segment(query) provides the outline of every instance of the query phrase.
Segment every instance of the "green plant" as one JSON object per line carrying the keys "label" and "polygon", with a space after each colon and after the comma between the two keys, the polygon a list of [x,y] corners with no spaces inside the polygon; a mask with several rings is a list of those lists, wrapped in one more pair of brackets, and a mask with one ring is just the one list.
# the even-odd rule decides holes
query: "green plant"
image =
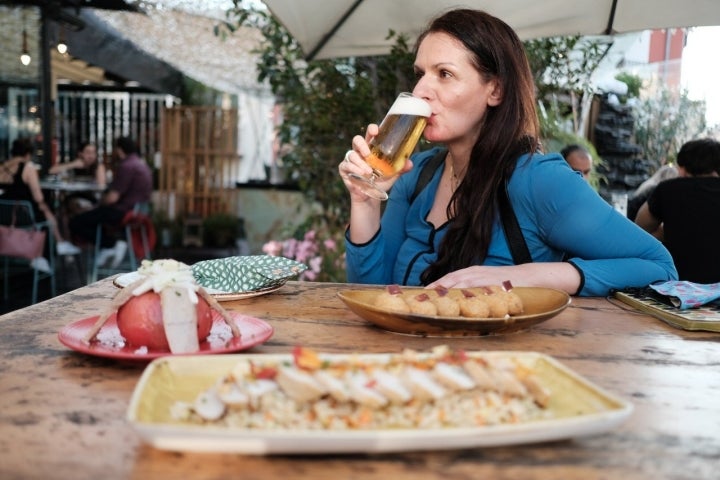
{"label": "green plant", "polygon": [[306,61],[298,44],[278,22],[266,11],[255,11],[242,8],[242,2],[235,2],[235,8],[228,12],[228,22],[218,27],[218,33],[232,31],[242,25],[257,27],[261,32],[264,39],[259,51],[258,79],[269,84],[283,107],[284,121],[279,131],[280,140],[287,152],[281,160],[310,202],[318,202],[323,207],[323,220],[332,231],[344,230],[348,214],[349,199],[345,188],[337,173],[337,167],[355,135],[362,135],[367,124],[371,122],[379,122],[398,92],[411,89],[414,79],[412,54],[405,38],[390,32],[388,37],[396,39],[396,44],[390,54],[386,56]]}
{"label": "green plant", "polygon": [[243,220],[231,214],[221,213],[209,215],[203,222],[203,244],[210,247],[221,247],[221,248],[234,246],[236,239],[241,237],[243,225]]}
{"label": "green plant", "polygon": [[170,219],[166,212],[158,209],[153,209],[152,217],[153,226],[157,235],[159,245],[166,248],[180,245],[182,240],[182,222],[177,219]]}
{"label": "green plant", "polygon": [[547,104],[552,104],[551,108],[564,120],[569,120],[567,129],[579,135],[586,102],[593,94],[592,75],[610,46],[606,41],[591,39],[580,36],[566,36],[527,40],[524,44],[537,89],[538,101],[545,109]]}
{"label": "green plant", "polygon": [[659,90],[655,95],[641,100],[635,110],[635,135],[637,144],[643,148],[645,157],[654,162],[656,167],[672,162],[681,146],[687,141],[707,133],[707,127],[705,119],[705,101],[694,101],[688,98],[687,91],[678,91],[665,88]]}
{"label": "green plant", "polygon": [[643,81],[641,77],[625,72],[620,72],[614,78],[624,83],[628,86],[628,90],[626,98],[639,98],[641,90],[643,86]]}

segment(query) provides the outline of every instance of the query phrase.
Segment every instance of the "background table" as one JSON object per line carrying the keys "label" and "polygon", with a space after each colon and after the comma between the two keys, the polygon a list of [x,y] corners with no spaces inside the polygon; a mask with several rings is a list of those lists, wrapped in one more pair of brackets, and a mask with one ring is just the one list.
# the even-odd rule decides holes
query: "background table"
{"label": "background table", "polygon": [[328,352],[398,352],[405,348],[425,350],[442,343],[469,350],[534,350],[551,355],[595,383],[635,404],[635,413],[620,427],[604,435],[556,442],[500,448],[363,455],[252,457],[240,455],[161,452],[142,443],[124,419],[129,397],[145,365],[92,357],[70,351],[57,341],[57,331],[70,322],[100,313],[116,290],[107,279],[37,305],[0,316],[0,479],[58,478],[91,479],[108,478],[241,478],[245,479],[304,478],[321,479],[376,478],[421,480],[433,478],[552,479],[716,478],[720,460],[720,334],[680,331],[644,314],[626,310],[602,298],[574,299],[570,307],[558,316],[526,332],[496,337],[444,339],[397,335],[374,328],[348,310],[337,297],[337,291],[356,285],[290,282],[274,294],[226,303],[227,307],[268,321],[276,330],[269,342],[250,350],[255,353],[288,353],[297,344]]}

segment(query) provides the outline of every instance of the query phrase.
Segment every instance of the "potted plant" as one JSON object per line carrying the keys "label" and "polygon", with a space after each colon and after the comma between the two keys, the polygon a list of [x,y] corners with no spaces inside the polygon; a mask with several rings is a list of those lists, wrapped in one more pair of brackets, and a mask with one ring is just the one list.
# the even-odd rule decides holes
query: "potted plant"
{"label": "potted plant", "polygon": [[244,238],[244,219],[227,213],[218,213],[208,216],[203,223],[203,242],[205,246],[210,247],[221,248],[234,247],[237,238]]}

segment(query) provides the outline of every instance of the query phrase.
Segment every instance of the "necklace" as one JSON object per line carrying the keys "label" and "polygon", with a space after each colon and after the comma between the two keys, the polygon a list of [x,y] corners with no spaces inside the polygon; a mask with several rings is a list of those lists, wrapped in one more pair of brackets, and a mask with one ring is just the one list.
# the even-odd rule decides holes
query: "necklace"
{"label": "necklace", "polygon": [[451,189],[454,193],[456,191],[458,187],[461,180],[456,173],[454,169],[454,165],[451,161],[450,171],[451,175]]}

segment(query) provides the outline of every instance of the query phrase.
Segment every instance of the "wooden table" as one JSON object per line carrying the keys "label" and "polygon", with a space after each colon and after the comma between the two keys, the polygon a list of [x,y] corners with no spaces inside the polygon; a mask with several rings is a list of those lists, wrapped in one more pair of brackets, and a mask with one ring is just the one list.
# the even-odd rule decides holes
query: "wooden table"
{"label": "wooden table", "polygon": [[266,343],[251,350],[256,353],[287,353],[297,344],[328,352],[397,352],[406,347],[424,350],[443,343],[467,350],[532,350],[550,354],[588,379],[635,404],[635,412],[621,427],[600,436],[540,444],[486,449],[360,455],[255,457],[242,455],[175,453],[158,450],[143,444],[124,419],[129,399],[143,366],[71,352],[57,341],[57,332],[67,323],[99,313],[116,290],[107,279],[36,305],[0,317],[0,475],[1,479],[225,478],[264,479],[282,478],[343,479],[355,478],[420,479],[438,478],[549,479],[717,478],[720,465],[720,334],[679,331],[649,316],[619,307],[604,298],[576,299],[562,314],[526,332],[496,337],[447,339],[404,336],[381,331],[351,313],[335,294],[353,285],[291,282],[274,294],[224,304],[228,307],[268,321],[275,329],[275,335]]}

